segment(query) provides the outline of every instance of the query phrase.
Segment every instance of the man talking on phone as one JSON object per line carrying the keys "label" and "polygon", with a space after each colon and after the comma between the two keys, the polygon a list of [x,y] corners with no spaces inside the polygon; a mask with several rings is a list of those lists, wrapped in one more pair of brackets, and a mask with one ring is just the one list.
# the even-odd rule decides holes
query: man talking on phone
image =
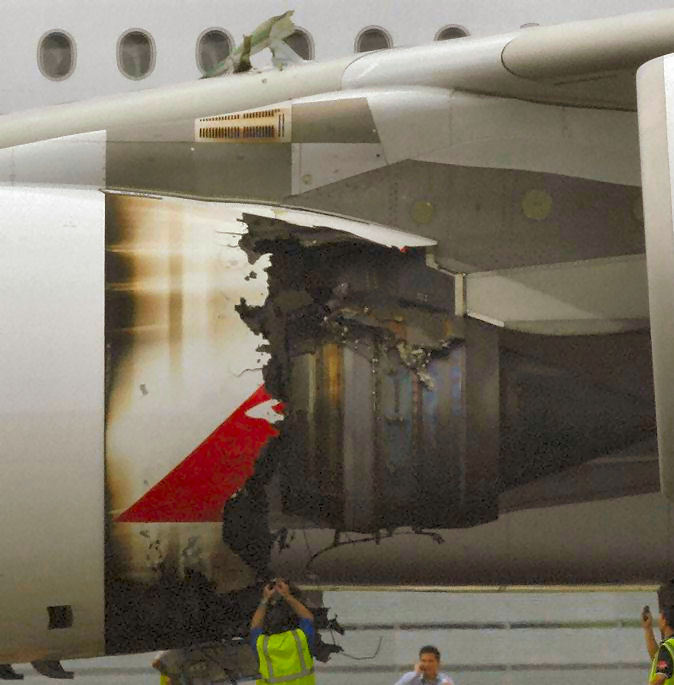
{"label": "man talking on phone", "polygon": [[663,639],[658,645],[653,632],[653,619],[648,606],[643,607],[641,618],[647,650],[652,663],[649,678],[649,685],[674,685],[674,581],[670,582],[659,587],[658,594],[659,607],[658,624]]}
{"label": "man talking on phone", "polygon": [[257,680],[257,685],[272,685],[279,682],[285,685],[315,685],[312,651],[314,636],[313,614],[300,600],[298,591],[290,588],[286,580],[278,578],[264,586],[261,600],[252,618],[250,628],[250,639],[252,647],[258,657],[261,678]]}
{"label": "man talking on phone", "polygon": [[440,653],[438,649],[431,645],[426,645],[419,650],[419,659],[414,668],[414,670],[405,674],[397,681],[396,685],[454,685],[453,681],[450,676],[445,673],[439,671],[440,661]]}

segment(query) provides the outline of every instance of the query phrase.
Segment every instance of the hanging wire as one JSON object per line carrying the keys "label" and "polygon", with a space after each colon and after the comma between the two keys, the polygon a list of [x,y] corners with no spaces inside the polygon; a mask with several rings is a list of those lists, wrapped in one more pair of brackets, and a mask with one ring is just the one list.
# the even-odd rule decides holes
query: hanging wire
{"label": "hanging wire", "polygon": [[383,638],[384,637],[380,636],[378,642],[377,648],[373,654],[369,656],[357,656],[351,655],[343,651],[339,654],[353,660],[359,661],[375,659],[378,655],[380,651],[383,642]]}
{"label": "hanging wire", "polygon": [[329,551],[343,546],[360,544],[370,542],[374,542],[378,545],[384,539],[407,535],[420,535],[429,537],[436,544],[444,544],[445,540],[442,535],[434,531],[429,531],[419,528],[415,528],[410,531],[405,531],[389,529],[383,532],[378,530],[372,535],[367,537],[353,540],[348,536],[346,540],[342,538],[343,532],[336,529],[332,542],[312,555],[305,564],[305,571],[308,571],[315,560],[323,554]]}

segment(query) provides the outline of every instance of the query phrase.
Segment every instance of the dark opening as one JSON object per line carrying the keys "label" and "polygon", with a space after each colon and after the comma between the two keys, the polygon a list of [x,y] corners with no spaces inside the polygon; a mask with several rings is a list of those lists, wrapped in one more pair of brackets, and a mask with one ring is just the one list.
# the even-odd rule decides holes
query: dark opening
{"label": "dark opening", "polygon": [[390,37],[383,29],[375,27],[363,30],[356,39],[356,52],[364,52],[390,48],[392,44]]}
{"label": "dark opening", "polygon": [[198,41],[197,52],[197,58],[198,66],[202,73],[205,74],[214,69],[232,52],[232,46],[229,37],[224,31],[217,29],[211,29],[202,34]]}
{"label": "dark opening", "polygon": [[72,607],[69,605],[62,605],[60,606],[51,606],[47,607],[49,622],[48,629],[63,629],[72,627],[73,621],[73,616]]}
{"label": "dark opening", "polygon": [[285,39],[286,44],[298,55],[305,60],[309,60],[313,59],[313,52],[311,39],[307,33],[301,29],[297,29],[294,33],[289,36]]}
{"label": "dark opening", "polygon": [[67,34],[61,31],[53,31],[42,38],[40,42],[38,53],[39,59],[39,66],[43,74],[48,78],[58,80],[67,78],[73,71],[75,64],[75,52],[72,40]]}
{"label": "dark opening", "polygon": [[440,41],[445,40],[449,40],[464,37],[468,35],[468,32],[463,28],[459,26],[448,26],[439,31],[436,36],[436,40]]}

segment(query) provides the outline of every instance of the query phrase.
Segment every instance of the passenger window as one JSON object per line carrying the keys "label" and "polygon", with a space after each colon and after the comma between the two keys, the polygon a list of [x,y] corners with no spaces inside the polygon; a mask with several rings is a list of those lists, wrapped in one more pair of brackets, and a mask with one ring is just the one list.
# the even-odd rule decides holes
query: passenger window
{"label": "passenger window", "polygon": [[147,77],[153,69],[155,64],[155,48],[153,38],[147,33],[137,29],[128,31],[119,38],[117,50],[117,60],[120,71],[128,78],[138,80]]}
{"label": "passenger window", "polygon": [[304,60],[312,60],[314,55],[313,45],[313,41],[308,33],[302,29],[297,28],[290,36],[285,39],[285,41],[292,50]]}
{"label": "passenger window", "polygon": [[45,34],[39,42],[38,51],[38,63],[40,70],[45,77],[54,80],[63,80],[70,76],[74,70],[75,64],[75,48],[73,39],[63,31],[57,30]]}
{"label": "passenger window", "polygon": [[470,34],[468,32],[465,28],[457,25],[451,25],[443,28],[436,34],[435,39],[437,41],[447,40],[464,37]]}
{"label": "passenger window", "polygon": [[365,29],[360,32],[356,39],[355,48],[356,52],[364,52],[382,49],[386,49],[392,47],[392,40],[389,34],[384,29],[377,27],[371,27]]}
{"label": "passenger window", "polygon": [[220,29],[208,29],[201,34],[197,42],[197,65],[199,69],[204,75],[210,72],[219,64],[228,57],[232,50],[233,42],[229,35],[224,31]]}

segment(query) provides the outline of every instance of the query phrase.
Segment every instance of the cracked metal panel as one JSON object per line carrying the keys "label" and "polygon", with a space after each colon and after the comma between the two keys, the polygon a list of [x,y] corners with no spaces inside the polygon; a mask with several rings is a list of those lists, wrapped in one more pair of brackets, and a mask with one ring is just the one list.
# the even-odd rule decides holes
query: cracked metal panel
{"label": "cracked metal panel", "polygon": [[302,234],[278,219],[247,220],[250,230],[245,239],[246,249],[254,255],[257,250],[271,253],[270,296],[264,306],[239,308],[245,321],[269,341],[272,357],[264,372],[267,387],[289,407],[281,440],[272,447],[279,461],[285,512],[337,530],[369,532],[399,526],[469,526],[495,518],[498,457],[498,332],[454,318],[453,278],[427,267],[422,253],[401,253],[352,241],[321,245],[302,241]]}

